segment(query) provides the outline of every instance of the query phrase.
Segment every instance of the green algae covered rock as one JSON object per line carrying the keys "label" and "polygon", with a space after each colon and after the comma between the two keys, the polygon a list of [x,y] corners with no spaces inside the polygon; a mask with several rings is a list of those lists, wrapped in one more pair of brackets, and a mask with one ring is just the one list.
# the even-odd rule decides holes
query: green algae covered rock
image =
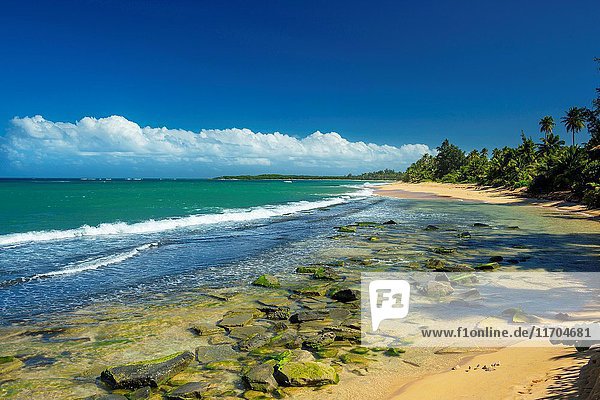
{"label": "green algae covered rock", "polygon": [[337,384],[340,378],[334,368],[323,363],[310,361],[305,362],[291,361],[277,367],[274,376],[278,383],[283,386],[312,386],[322,386],[328,384]]}
{"label": "green algae covered rock", "polygon": [[404,349],[396,348],[388,348],[384,353],[385,355],[393,357],[397,357],[404,353],[405,353],[405,351]]}
{"label": "green algae covered rock", "polygon": [[0,356],[0,375],[5,374],[18,369],[22,367],[24,364],[22,361],[15,357],[11,356]]}
{"label": "green algae covered rock", "polygon": [[177,353],[158,359],[133,363],[115,367],[108,368],[101,373],[100,379],[114,389],[135,389],[146,386],[157,387],[178,373],[184,370],[194,359],[194,354],[188,351]]}
{"label": "green algae covered rock", "polygon": [[296,268],[296,273],[301,274],[313,274],[318,268],[319,267],[313,266],[301,266]]}
{"label": "green algae covered rock", "polygon": [[338,232],[347,233],[354,233],[357,231],[357,227],[356,226],[346,225],[348,226],[343,226],[338,228]]}
{"label": "green algae covered rock", "polygon": [[473,267],[477,270],[494,270],[500,267],[500,265],[496,262],[488,262],[490,263],[481,264],[477,266]]}
{"label": "green algae covered rock", "polygon": [[313,274],[313,278],[315,279],[332,280],[339,280],[340,278],[339,274],[332,268],[330,267],[318,267]]}
{"label": "green algae covered rock", "polygon": [[264,274],[255,280],[252,284],[256,286],[259,286],[271,288],[279,288],[281,285],[277,277],[268,274]]}

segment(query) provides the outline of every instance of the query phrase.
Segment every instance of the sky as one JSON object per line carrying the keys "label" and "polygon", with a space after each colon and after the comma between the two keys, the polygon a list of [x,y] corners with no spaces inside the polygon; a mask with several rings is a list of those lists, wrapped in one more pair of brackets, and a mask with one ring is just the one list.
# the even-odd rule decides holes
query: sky
{"label": "sky", "polygon": [[[600,80],[594,57],[600,57],[599,1],[367,1],[227,1],[18,1],[6,0],[0,6],[0,177],[129,177],[209,177],[223,174],[268,173],[344,174],[386,168],[403,169],[426,152],[433,152],[445,137],[466,150],[516,145],[521,131],[539,139],[538,120],[548,114],[558,120],[570,106],[589,106]],[[563,126],[555,130],[567,140]]]}

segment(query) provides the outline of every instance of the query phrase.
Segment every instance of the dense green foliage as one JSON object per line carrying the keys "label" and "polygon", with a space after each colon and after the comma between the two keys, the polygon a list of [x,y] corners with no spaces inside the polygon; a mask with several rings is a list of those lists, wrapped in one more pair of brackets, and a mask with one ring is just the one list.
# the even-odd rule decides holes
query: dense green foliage
{"label": "dense green foliage", "polygon": [[[407,168],[402,180],[410,182],[433,181],[456,183],[471,183],[512,188],[527,187],[530,194],[539,195],[561,192],[571,199],[580,200],[593,207],[600,207],[600,88],[596,88],[597,98],[593,100],[591,108],[571,107],[561,119],[567,132],[572,134],[572,146],[567,146],[554,131],[555,124],[553,116],[545,116],[539,121],[540,131],[544,135],[537,144],[522,132],[520,145],[514,148],[508,147],[493,150],[490,159],[487,149],[473,150],[468,154],[446,140],[437,148],[437,155],[433,156],[427,154]],[[591,139],[582,147],[575,145],[575,135],[587,127]]]}

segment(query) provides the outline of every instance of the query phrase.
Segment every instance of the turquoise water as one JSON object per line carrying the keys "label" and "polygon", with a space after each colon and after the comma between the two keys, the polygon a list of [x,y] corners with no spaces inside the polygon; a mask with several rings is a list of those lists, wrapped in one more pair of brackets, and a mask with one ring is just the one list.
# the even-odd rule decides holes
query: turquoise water
{"label": "turquoise water", "polygon": [[131,181],[88,181],[74,180],[68,181],[25,180],[21,181],[0,181],[0,235],[36,231],[73,229],[84,225],[95,226],[105,223],[124,222],[129,223],[183,217],[198,214],[223,213],[230,210],[303,201],[316,201],[352,191],[347,186],[354,182],[344,181],[295,181],[291,184],[281,181],[227,181],[205,180],[153,180]]}

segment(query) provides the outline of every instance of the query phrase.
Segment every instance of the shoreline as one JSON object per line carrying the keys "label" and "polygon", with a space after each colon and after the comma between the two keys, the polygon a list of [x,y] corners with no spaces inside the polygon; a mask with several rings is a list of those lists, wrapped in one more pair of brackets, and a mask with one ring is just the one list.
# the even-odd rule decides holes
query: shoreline
{"label": "shoreline", "polygon": [[396,182],[378,187],[375,191],[375,195],[406,199],[419,199],[423,200],[444,199],[449,199],[499,205],[526,205],[547,208],[560,212],[576,215],[589,220],[600,221],[600,209],[591,209],[581,204],[559,200],[551,200],[524,196],[523,190],[512,190],[499,188],[483,187],[472,184],[453,184],[433,182],[409,183]]}

